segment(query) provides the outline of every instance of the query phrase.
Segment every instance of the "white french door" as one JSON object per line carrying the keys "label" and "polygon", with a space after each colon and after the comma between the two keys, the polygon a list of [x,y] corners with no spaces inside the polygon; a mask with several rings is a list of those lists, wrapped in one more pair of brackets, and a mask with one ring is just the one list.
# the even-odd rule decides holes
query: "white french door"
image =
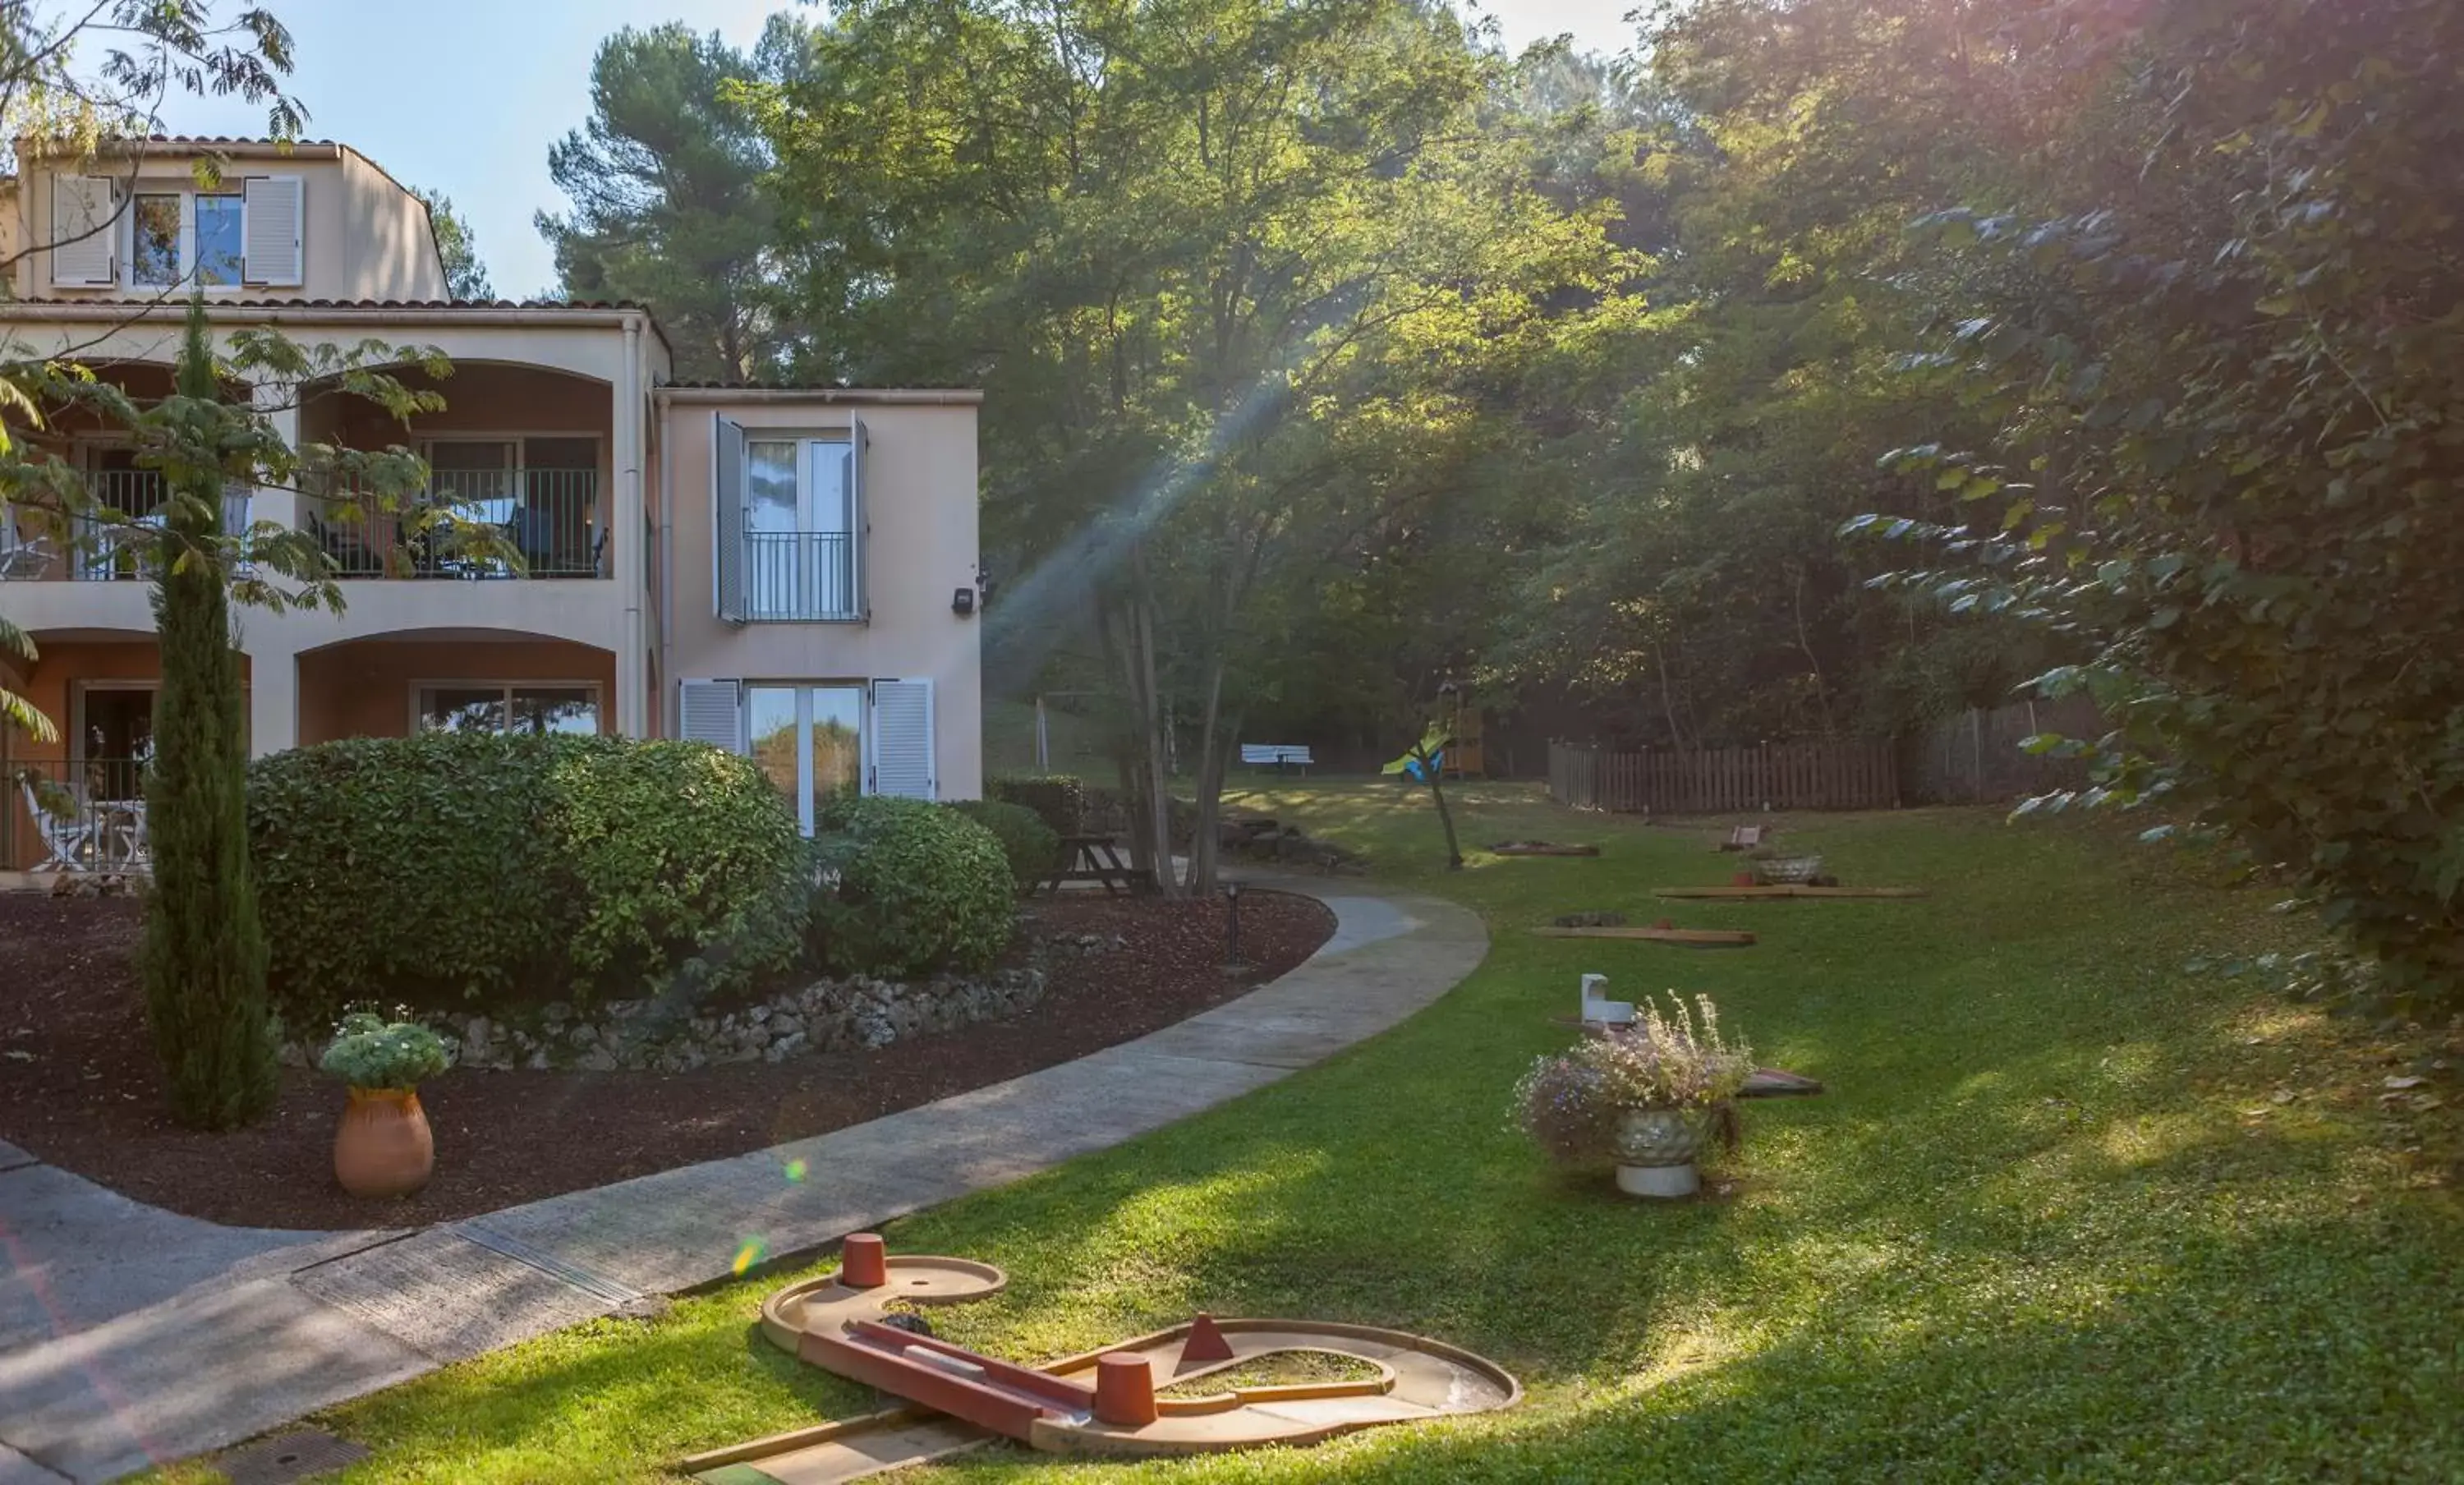
{"label": "white french door", "polygon": [[832,797],[858,792],[864,788],[865,687],[861,684],[755,683],[744,686],[745,733],[751,757],[794,807],[803,832],[812,834],[819,814]]}

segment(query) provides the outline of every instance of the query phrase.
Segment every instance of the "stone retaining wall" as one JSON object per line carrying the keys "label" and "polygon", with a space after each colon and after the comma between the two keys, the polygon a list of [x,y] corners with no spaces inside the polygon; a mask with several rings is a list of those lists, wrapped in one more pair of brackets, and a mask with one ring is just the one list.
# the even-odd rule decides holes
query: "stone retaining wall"
{"label": "stone retaining wall", "polygon": [[[676,1073],[715,1064],[781,1061],[803,1053],[879,1049],[897,1040],[1019,1014],[1040,1003],[1047,982],[1041,967],[1019,967],[971,977],[944,976],[922,982],[899,982],[862,977],[819,981],[751,1007],[715,1014],[697,1014],[688,1006],[655,1000],[612,1001],[581,1017],[566,1002],[550,1003],[534,1019],[517,1022],[482,1014],[443,1013],[423,1018],[443,1037],[454,1065],[494,1070],[645,1070]],[[306,1043],[291,1043],[282,1050],[285,1062],[307,1066],[316,1059]]]}

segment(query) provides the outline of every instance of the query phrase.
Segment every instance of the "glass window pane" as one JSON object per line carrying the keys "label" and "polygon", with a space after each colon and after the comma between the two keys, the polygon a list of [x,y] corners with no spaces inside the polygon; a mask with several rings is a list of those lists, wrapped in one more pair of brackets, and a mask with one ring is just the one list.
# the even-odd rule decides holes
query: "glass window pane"
{"label": "glass window pane", "polygon": [[809,517],[813,531],[842,536],[849,530],[852,460],[851,444],[825,441],[812,444],[813,488]]}
{"label": "glass window pane", "polygon": [[422,730],[454,732],[501,732],[506,730],[505,690],[501,687],[446,687],[423,689],[421,698]]}
{"label": "glass window pane", "polygon": [[131,215],[133,234],[131,276],[133,283],[146,285],[169,285],[181,279],[180,246],[182,201],[178,194],[142,194],[135,196]]}
{"label": "glass window pane", "polygon": [[201,195],[195,198],[195,246],[198,282],[208,285],[237,285],[242,281],[244,244],[242,217],[242,198],[236,195]]}
{"label": "glass window pane", "polygon": [[813,806],[817,816],[828,798],[860,793],[862,777],[861,736],[863,691],[860,687],[828,686],[812,688]]}
{"label": "glass window pane", "polygon": [[752,757],[782,797],[793,803],[798,792],[800,744],[796,716],[796,693],[794,687],[756,686],[747,689]]}
{"label": "glass window pane", "polygon": [[532,734],[558,733],[596,735],[600,730],[596,695],[587,688],[561,687],[523,687],[513,691],[512,709],[514,731]]}
{"label": "glass window pane", "polygon": [[747,531],[761,533],[795,533],[799,528],[798,510],[797,444],[783,441],[763,441],[747,444]]}

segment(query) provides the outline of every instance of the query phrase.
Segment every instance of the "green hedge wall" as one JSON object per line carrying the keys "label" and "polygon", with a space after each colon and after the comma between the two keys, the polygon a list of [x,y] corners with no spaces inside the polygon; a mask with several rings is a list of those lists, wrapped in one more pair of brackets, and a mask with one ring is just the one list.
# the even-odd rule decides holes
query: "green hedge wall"
{"label": "green hedge wall", "polygon": [[985,782],[986,800],[1023,807],[1035,812],[1056,832],[1067,835],[1080,832],[1087,790],[1081,779],[1066,775],[996,775]]}
{"label": "green hedge wall", "polygon": [[257,760],[249,771],[251,843],[270,952],[269,984],[278,1011],[294,1026],[323,1026],[348,1002],[377,997],[431,1005],[564,999],[586,1003],[603,995],[738,989],[795,963],[810,895],[807,863],[789,809],[751,762],[698,744],[587,737],[434,734],[323,743]]}
{"label": "green hedge wall", "polygon": [[833,974],[866,973],[894,978],[928,974],[947,967],[970,972],[991,966],[1009,942],[1014,927],[1014,888],[1011,869],[993,832],[953,809],[921,801],[857,796],[832,801],[818,819],[814,851],[821,880],[809,912],[812,957],[819,966]]}
{"label": "green hedge wall", "polygon": [[1046,878],[1060,867],[1061,836],[1044,819],[1026,807],[991,800],[951,801],[946,807],[988,830],[999,842],[1019,893],[1025,894]]}

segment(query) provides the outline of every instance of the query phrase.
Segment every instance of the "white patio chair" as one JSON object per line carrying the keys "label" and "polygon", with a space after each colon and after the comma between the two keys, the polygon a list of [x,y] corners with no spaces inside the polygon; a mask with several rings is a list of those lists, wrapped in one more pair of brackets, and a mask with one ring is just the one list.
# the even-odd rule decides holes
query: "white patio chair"
{"label": "white patio chair", "polygon": [[53,555],[46,542],[39,537],[20,539],[5,514],[0,514],[0,581],[39,579],[51,569]]}
{"label": "white patio chair", "polygon": [[66,817],[55,813],[46,805],[32,779],[21,777],[19,782],[27,809],[35,825],[46,851],[46,859],[33,870],[81,873],[91,869],[84,857],[96,852],[99,828],[91,811],[81,808]]}

